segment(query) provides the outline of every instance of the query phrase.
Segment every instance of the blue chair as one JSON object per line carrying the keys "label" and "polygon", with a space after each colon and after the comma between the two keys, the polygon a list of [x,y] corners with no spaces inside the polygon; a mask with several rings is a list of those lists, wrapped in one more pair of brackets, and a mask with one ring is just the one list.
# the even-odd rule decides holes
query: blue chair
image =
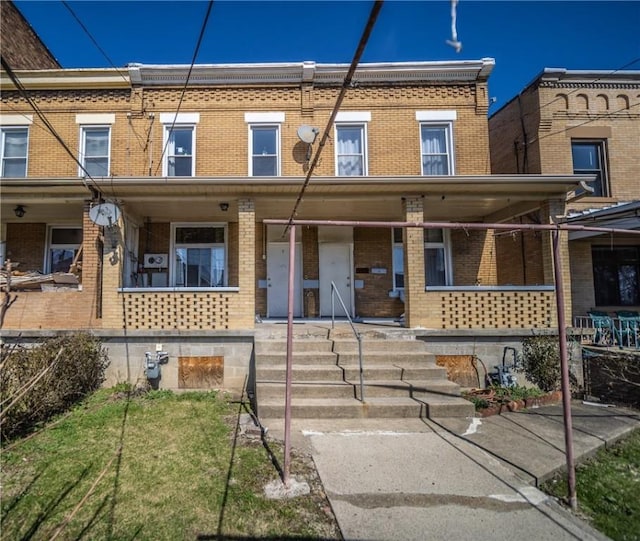
{"label": "blue chair", "polygon": [[594,341],[595,345],[608,346],[613,345],[614,341],[615,327],[612,319],[606,312],[596,311],[589,311],[588,314],[595,330]]}
{"label": "blue chair", "polygon": [[632,343],[637,349],[640,348],[640,314],[636,311],[618,311],[617,313],[618,325],[616,329],[616,338],[620,347],[631,347]]}

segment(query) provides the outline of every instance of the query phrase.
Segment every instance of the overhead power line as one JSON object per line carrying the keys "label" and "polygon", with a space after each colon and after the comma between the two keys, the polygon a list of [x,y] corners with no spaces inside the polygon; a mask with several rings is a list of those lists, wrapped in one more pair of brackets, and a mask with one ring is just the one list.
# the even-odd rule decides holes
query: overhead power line
{"label": "overhead power line", "polygon": [[284,232],[285,234],[294,219],[312,175],[319,161],[320,155],[329,136],[331,129],[346,93],[350,87],[353,76],[361,58],[374,26],[382,6],[384,0],[376,0],[373,5],[367,22],[348,71],[343,82],[341,89],[318,146],[316,153],[310,166],[290,216],[288,224]]}
{"label": "overhead power line", "polygon": [[[85,187],[93,193],[94,191],[102,196],[102,192],[93,178],[59,134],[31,97],[29,93],[7,62],[4,57],[0,55],[0,58],[2,67],[25,100],[26,100],[45,126],[50,133],[61,145],[67,153],[79,167],[85,175],[82,181]],[[93,188],[87,185],[86,178],[90,179],[94,186]]]}
{"label": "overhead power line", "polygon": [[174,129],[176,122],[186,91],[191,75],[195,63],[200,49],[213,5],[213,0],[209,0],[208,6],[193,55],[192,59],[181,95],[178,104],[175,115],[167,136],[155,173],[157,175],[160,168],[169,143],[170,137]]}
{"label": "overhead power line", "polygon": [[111,58],[110,58],[80,19],[77,14],[73,11],[69,4],[64,0],[61,2],[70,13],[103,56],[125,81],[129,82],[128,77],[123,74],[115,65]]}

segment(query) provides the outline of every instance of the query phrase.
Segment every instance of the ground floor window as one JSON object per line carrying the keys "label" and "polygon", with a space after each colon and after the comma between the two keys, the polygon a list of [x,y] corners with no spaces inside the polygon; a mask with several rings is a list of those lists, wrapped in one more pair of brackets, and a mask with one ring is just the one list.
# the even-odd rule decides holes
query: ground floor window
{"label": "ground floor window", "polygon": [[628,306],[640,304],[640,246],[592,246],[592,254],[595,300],[597,306]]}
{"label": "ground floor window", "polygon": [[174,287],[222,287],[227,285],[228,276],[227,267],[226,226],[218,224],[173,224],[173,251],[174,255],[172,273]]}
{"label": "ground floor window", "polygon": [[[439,229],[424,229],[425,282],[427,286],[442,286],[451,285],[450,243],[448,230]],[[393,286],[395,290],[404,288],[404,250],[402,228],[393,228]]]}
{"label": "ground floor window", "polygon": [[81,227],[65,226],[50,226],[48,230],[48,245],[45,266],[45,271],[49,273],[62,272],[69,272],[72,263],[82,243],[83,232]]}

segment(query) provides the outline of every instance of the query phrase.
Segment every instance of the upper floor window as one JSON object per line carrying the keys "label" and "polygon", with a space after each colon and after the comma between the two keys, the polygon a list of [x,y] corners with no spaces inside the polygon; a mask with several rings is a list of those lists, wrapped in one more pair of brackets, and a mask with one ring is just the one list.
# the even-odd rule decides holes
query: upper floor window
{"label": "upper floor window", "polygon": [[84,170],[80,172],[81,176],[89,175],[93,177],[108,176],[110,169],[109,159],[110,155],[110,126],[82,126],[81,153],[81,160]]}
{"label": "upper floor window", "polygon": [[421,126],[421,145],[422,167],[422,175],[452,175],[451,129],[449,124],[436,125],[423,123]]}
{"label": "upper floor window", "polygon": [[199,113],[160,113],[160,120],[164,127],[164,135],[163,146],[164,150],[163,171],[163,176],[195,176],[195,149],[196,125],[199,121]]}
{"label": "upper floor window", "polygon": [[173,284],[177,287],[221,287],[226,286],[228,280],[226,238],[226,226],[217,224],[173,224],[173,260],[172,264],[173,276]]}
{"label": "upper floor window", "polygon": [[285,112],[246,112],[244,117],[249,129],[248,154],[249,154],[248,171],[249,176],[280,176],[280,126],[285,120]]}
{"label": "upper floor window", "polygon": [[193,153],[195,134],[195,126],[165,126],[166,151],[165,172],[165,176],[194,176],[194,157]]}
{"label": "upper floor window", "polygon": [[24,127],[3,127],[1,131],[1,145],[2,177],[26,177],[27,169],[28,139],[28,128]]}
{"label": "upper floor window", "polygon": [[45,264],[45,271],[49,273],[62,272],[69,272],[72,263],[75,258],[82,243],[83,235],[83,231],[81,227],[65,226],[51,226],[48,230],[48,241],[47,258]]}
{"label": "upper floor window", "polygon": [[371,119],[371,113],[367,111],[339,111],[335,119],[335,134],[336,172],[337,176],[364,176],[368,174],[367,137],[367,126]]}
{"label": "upper floor window", "polygon": [[454,175],[453,123],[457,118],[457,112],[453,110],[430,110],[428,111],[416,111],[416,118],[420,123],[421,163],[421,174],[427,176]]}
{"label": "upper floor window", "polygon": [[606,144],[604,140],[572,140],[572,148],[573,170],[574,174],[579,174],[583,175],[587,174],[596,175],[596,180],[589,185],[594,188],[593,193],[587,194],[596,197],[606,197],[610,196],[607,174]]}
{"label": "upper floor window", "polygon": [[250,152],[251,158],[249,176],[279,176],[279,125],[251,125]]}
{"label": "upper floor window", "polygon": [[367,174],[366,145],[366,124],[336,124],[336,167],[338,176],[363,176]]}

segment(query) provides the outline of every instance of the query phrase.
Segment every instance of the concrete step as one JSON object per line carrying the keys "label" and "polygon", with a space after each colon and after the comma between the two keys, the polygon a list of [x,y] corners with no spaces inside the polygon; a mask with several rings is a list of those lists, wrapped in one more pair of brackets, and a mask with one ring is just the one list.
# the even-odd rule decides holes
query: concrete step
{"label": "concrete step", "polygon": [[[292,358],[293,365],[311,365],[328,366],[337,365],[337,355],[329,351],[325,352],[294,352]],[[256,366],[263,367],[282,367],[286,366],[286,353],[264,353],[256,354]]]}
{"label": "concrete step", "polygon": [[[435,355],[426,353],[402,352],[393,353],[389,352],[363,352],[363,366],[383,364],[409,366],[414,366],[418,367],[427,364],[436,365],[436,359]],[[359,364],[359,356],[357,352],[355,353],[338,353],[338,364],[344,365],[353,364]]]}
{"label": "concrete step", "polygon": [[[446,380],[446,369],[435,365],[429,365],[418,368],[406,368],[384,365],[377,367],[365,367],[362,374],[366,380],[394,380],[398,381],[409,380],[413,381],[430,380]],[[310,366],[294,365],[292,369],[292,381],[316,381],[320,380],[329,381],[359,381],[360,373],[358,366],[352,365],[346,367],[309,365]],[[287,369],[283,366],[257,366],[256,371],[256,382],[272,382],[285,381]]]}
{"label": "concrete step", "polygon": [[[364,381],[364,393],[366,398],[373,397],[412,397],[420,401],[425,395],[433,393],[460,397],[460,391],[459,386],[452,382],[439,380],[415,382],[403,382],[396,380],[392,381]],[[360,384],[359,380],[350,382],[340,381],[326,381],[298,382],[292,383],[292,397],[297,398],[360,398]],[[263,382],[259,384],[258,400],[270,398],[285,398],[285,382]]]}
{"label": "concrete step", "polygon": [[[362,348],[363,352],[388,352],[392,353],[405,352],[417,352],[429,353],[424,342],[413,339],[408,339],[396,340],[392,339],[372,340],[362,339]],[[333,351],[340,353],[358,353],[358,341],[354,339],[352,340],[333,340]]]}
{"label": "concrete step", "polygon": [[[313,398],[292,398],[291,407],[291,414],[293,418],[359,418],[376,417],[380,418],[433,417],[471,417],[475,414],[473,404],[459,397],[433,395],[420,401],[402,397],[367,397],[364,403],[354,398],[335,398],[331,399]],[[285,410],[284,400],[270,399],[264,399],[259,402],[258,415],[264,418],[283,418]]]}
{"label": "concrete step", "polygon": [[[334,418],[365,418],[369,417],[386,418],[425,417],[427,405],[408,398],[370,398],[364,404],[354,398],[335,398],[330,400],[318,398],[311,398],[299,399],[293,398],[291,405],[291,414],[293,418],[315,418],[319,419]],[[261,400],[258,407],[258,416],[265,418],[284,418],[284,401],[274,400]]]}
{"label": "concrete step", "polygon": [[[331,352],[333,344],[330,340],[312,338],[310,339],[294,339],[292,343],[294,353],[301,352]],[[255,345],[255,351],[256,355],[275,353],[286,353],[287,339],[270,339],[268,340],[256,340]]]}

